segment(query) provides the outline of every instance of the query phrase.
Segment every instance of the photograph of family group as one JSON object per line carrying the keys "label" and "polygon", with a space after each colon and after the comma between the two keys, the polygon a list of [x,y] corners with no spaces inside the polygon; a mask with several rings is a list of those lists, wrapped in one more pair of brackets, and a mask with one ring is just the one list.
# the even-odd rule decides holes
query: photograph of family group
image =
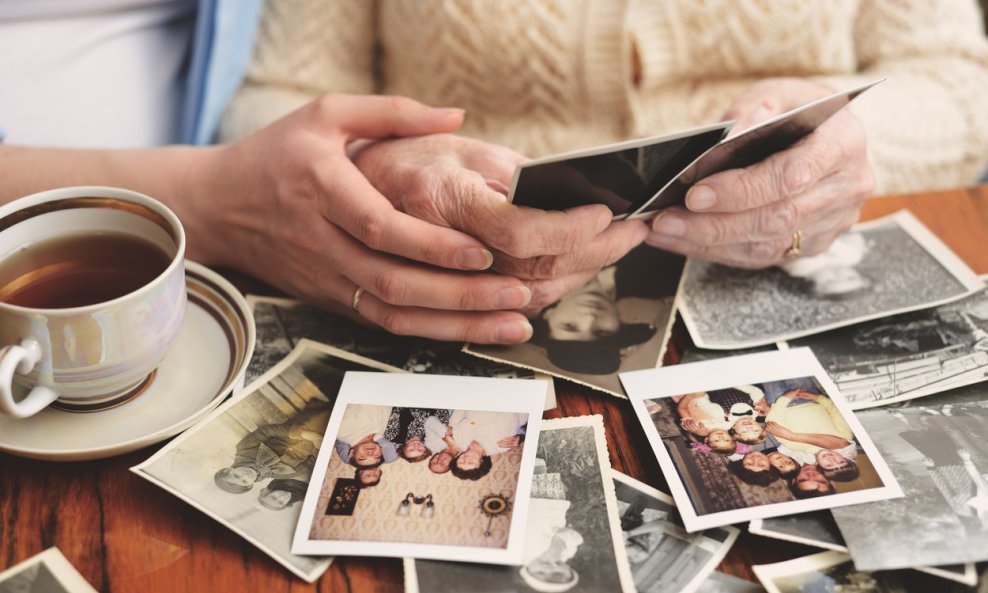
{"label": "photograph of family group", "polygon": [[869,438],[807,348],[734,357],[621,375],[686,523],[691,530],[756,518],[782,515],[902,495]]}
{"label": "photograph of family group", "polygon": [[781,262],[778,266],[756,270],[735,268],[691,258],[685,267],[680,311],[693,342],[700,348],[733,350],[771,344],[896,314],[928,308],[960,299],[984,288],[978,276],[911,214],[904,210],[892,215],[857,225],[836,239],[825,253]]}
{"label": "photograph of family group", "polygon": [[310,582],[318,578],[330,564],[328,559],[295,555],[290,552],[292,536],[333,405],[345,373],[349,371],[379,372],[397,370],[337,349],[303,339],[284,360],[248,386],[241,394],[227,402],[206,419],[164,447],[133,471],[189,503],[247,539],[294,573]]}
{"label": "photograph of family group", "polygon": [[345,377],[326,431],[326,446],[320,451],[294,539],[293,552],[302,554],[400,556],[413,553],[425,557],[484,562],[517,562],[520,558],[529,487],[535,461],[533,442],[538,435],[547,381],[404,374],[350,373]]}

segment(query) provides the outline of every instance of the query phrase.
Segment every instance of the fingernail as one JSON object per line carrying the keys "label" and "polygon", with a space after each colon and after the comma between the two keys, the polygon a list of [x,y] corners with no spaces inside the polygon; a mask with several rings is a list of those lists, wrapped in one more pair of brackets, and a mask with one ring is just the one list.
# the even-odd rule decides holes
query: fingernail
{"label": "fingernail", "polygon": [[686,197],[686,205],[692,210],[699,211],[706,210],[714,206],[716,202],[716,194],[709,186],[701,185],[696,185],[689,190]]}
{"label": "fingernail", "polygon": [[500,343],[514,343],[523,342],[529,339],[532,335],[532,328],[530,324],[526,319],[522,321],[512,321],[503,323],[497,326],[492,334],[493,341]]}
{"label": "fingernail", "polygon": [[504,288],[495,294],[492,306],[496,309],[516,309],[526,305],[531,301],[532,293],[530,289],[526,286]]}
{"label": "fingernail", "polygon": [[679,216],[666,212],[660,214],[653,223],[653,231],[662,235],[674,237],[680,237],[686,234],[686,224]]}
{"label": "fingernail", "polygon": [[460,251],[457,255],[456,262],[459,267],[463,269],[474,270],[484,270],[489,268],[493,262],[493,255],[488,249],[472,248]]}
{"label": "fingernail", "polygon": [[465,114],[465,110],[460,108],[448,107],[443,108],[435,108],[438,112],[444,115],[461,115],[461,116]]}

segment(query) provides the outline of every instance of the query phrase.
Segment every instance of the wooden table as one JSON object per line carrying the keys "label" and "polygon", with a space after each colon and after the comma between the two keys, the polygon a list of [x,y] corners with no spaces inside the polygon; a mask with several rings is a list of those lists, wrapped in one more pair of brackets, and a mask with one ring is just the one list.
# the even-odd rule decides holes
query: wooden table
{"label": "wooden table", "polygon": [[[41,462],[0,454],[0,571],[55,545],[94,587],[103,593],[175,591],[299,591],[399,592],[403,590],[401,561],[391,559],[339,558],[316,584],[304,583],[247,542],[182,501],[129,472],[128,468],[152,455],[154,447],[111,459],[73,463]],[[863,218],[870,219],[907,207],[979,274],[988,273],[988,186],[873,199],[865,205]],[[547,413],[546,418],[600,413],[605,419],[612,466],[667,492],[667,487],[629,403],[557,380],[558,408]],[[750,565],[778,561],[814,553],[816,549],[752,535],[744,532],[720,567],[722,571],[755,581]],[[679,326],[667,362],[674,362],[687,338]]]}

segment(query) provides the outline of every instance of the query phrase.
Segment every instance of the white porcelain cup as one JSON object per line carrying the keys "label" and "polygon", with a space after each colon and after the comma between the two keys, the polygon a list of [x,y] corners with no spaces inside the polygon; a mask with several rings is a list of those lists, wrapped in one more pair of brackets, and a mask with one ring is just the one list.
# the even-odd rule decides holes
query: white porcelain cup
{"label": "white porcelain cup", "polygon": [[[160,249],[170,260],[159,275],[130,292],[106,301],[67,308],[40,308],[0,300],[0,413],[13,417],[28,417],[57,401],[57,406],[74,411],[91,411],[117,405],[139,393],[177,338],[184,321],[187,300],[184,266],[185,232],[177,216],[163,204],[147,196],[129,190],[106,187],[67,187],[34,194],[0,206],[0,270],[7,258],[40,242],[78,235],[107,234],[133,236]],[[84,272],[78,280],[80,289],[86,281]]]}

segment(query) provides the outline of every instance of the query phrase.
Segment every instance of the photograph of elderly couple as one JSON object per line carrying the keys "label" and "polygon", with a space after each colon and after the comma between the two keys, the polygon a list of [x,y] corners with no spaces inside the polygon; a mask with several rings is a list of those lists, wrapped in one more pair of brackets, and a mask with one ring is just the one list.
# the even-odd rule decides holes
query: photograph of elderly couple
{"label": "photograph of elderly couple", "polygon": [[[677,492],[686,500],[675,498],[690,529],[835,506],[889,497],[895,482],[873,445],[807,348],[721,359],[622,375],[637,410],[675,497]],[[655,389],[659,387],[669,391],[656,395]]]}
{"label": "photograph of elderly couple", "polygon": [[345,378],[326,432],[326,446],[320,452],[295,536],[294,552],[309,554],[357,554],[398,557],[415,552],[427,557],[511,562],[511,556],[520,557],[522,531],[512,531],[526,514],[528,487],[535,456],[527,441],[537,436],[547,386],[545,381],[405,374],[349,373]]}

